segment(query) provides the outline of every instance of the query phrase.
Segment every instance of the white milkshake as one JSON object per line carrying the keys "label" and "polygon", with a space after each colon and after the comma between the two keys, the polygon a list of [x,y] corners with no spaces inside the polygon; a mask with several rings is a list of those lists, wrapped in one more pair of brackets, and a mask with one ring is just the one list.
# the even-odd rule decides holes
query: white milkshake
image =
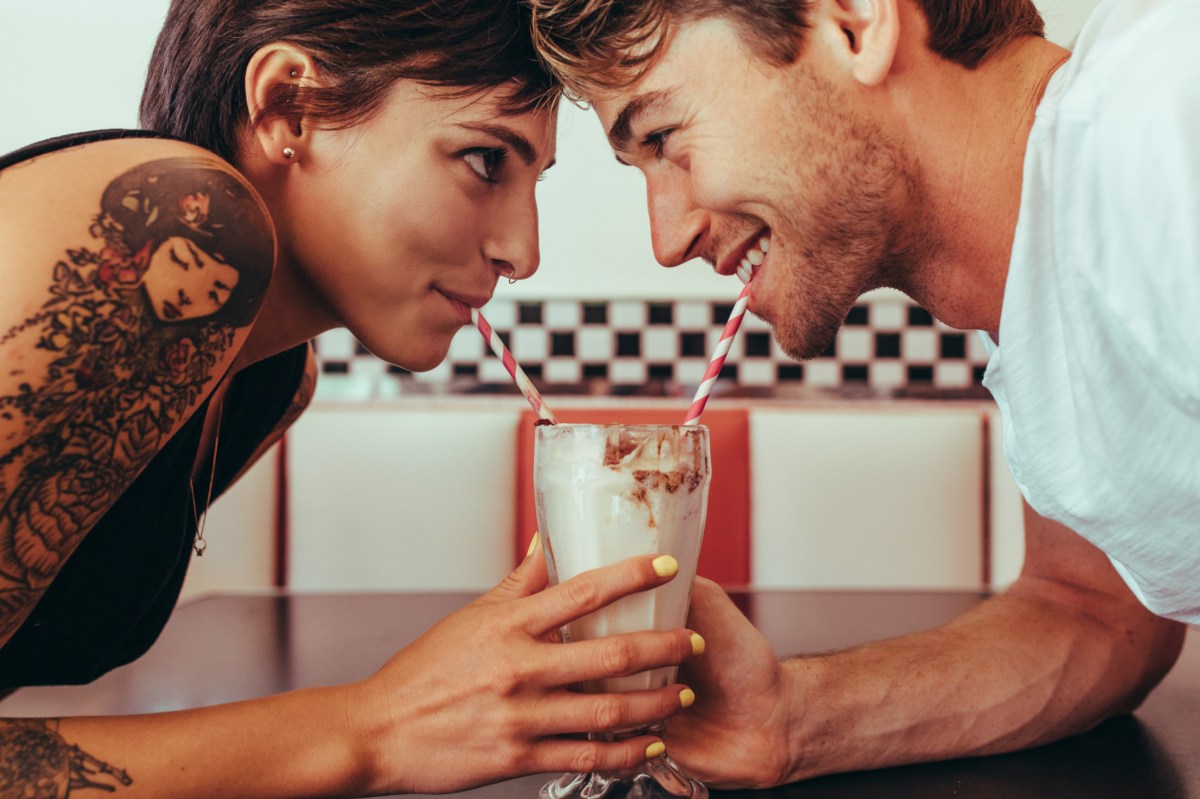
{"label": "white milkshake", "polygon": [[[710,476],[707,428],[660,425],[633,426],[560,424],[540,426],[536,430],[534,476],[537,516],[553,583],[640,554],[670,554],[679,562],[679,575],[662,587],[625,598],[573,623],[563,631],[565,638],[581,640],[645,630],[667,630],[684,626],[703,533]],[[587,692],[615,692],[659,688],[674,681],[676,668],[672,667],[583,685]]]}

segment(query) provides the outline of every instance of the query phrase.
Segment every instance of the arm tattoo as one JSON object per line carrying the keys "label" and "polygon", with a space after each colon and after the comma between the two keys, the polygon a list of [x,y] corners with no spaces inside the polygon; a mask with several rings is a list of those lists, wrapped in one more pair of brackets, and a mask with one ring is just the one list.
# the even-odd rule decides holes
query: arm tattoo
{"label": "arm tattoo", "polygon": [[0,720],[0,799],[68,799],[75,791],[91,788],[113,793],[121,786],[130,786],[133,781],[126,771],[114,767],[64,740],[53,727],[52,722],[40,720]]}
{"label": "arm tattoo", "polygon": [[271,274],[274,241],[258,202],[236,177],[199,160],[178,158],[151,162],[131,169],[107,186],[89,230],[95,242],[67,250],[65,257],[49,269],[45,299],[38,311],[0,336],[0,362],[21,362],[3,357],[6,351],[41,350],[48,365],[40,375],[14,370],[5,376],[17,390],[0,396],[0,419],[17,427],[15,439],[0,440],[0,636],[15,629],[81,539],[161,448],[172,430],[211,389],[215,368],[233,345],[237,329],[251,323]]}

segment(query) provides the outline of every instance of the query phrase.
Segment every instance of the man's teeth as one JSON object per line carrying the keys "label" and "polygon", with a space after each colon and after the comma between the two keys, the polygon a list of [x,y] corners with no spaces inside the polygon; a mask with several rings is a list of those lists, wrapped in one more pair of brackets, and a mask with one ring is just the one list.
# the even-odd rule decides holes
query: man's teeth
{"label": "man's teeth", "polygon": [[739,264],[736,274],[743,283],[749,283],[758,267],[763,263],[765,256],[769,249],[770,239],[763,236],[758,243],[758,247],[749,249]]}

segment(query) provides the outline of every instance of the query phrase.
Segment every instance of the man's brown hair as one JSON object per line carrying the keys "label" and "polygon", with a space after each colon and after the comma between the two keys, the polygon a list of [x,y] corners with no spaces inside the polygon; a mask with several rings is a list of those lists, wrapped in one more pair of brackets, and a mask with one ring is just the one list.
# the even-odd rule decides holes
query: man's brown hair
{"label": "man's brown hair", "polygon": [[[791,64],[799,55],[808,25],[807,16],[815,0],[524,0],[532,10],[533,38],[539,54],[576,97],[585,97],[598,91],[622,88],[634,82],[655,56],[671,26],[712,16],[721,16],[733,23],[743,38],[763,58],[775,64]],[[1044,23],[1032,0],[915,0],[929,21],[929,48],[941,57],[970,69],[979,65],[989,55],[1020,36],[1044,36]]]}
{"label": "man's brown hair", "polygon": [[530,38],[530,8],[517,0],[252,0],[173,0],[152,55],[140,110],[141,126],[182,138],[234,162],[239,135],[249,121],[244,86],[244,73],[254,52],[273,41],[288,41],[311,53],[327,82],[320,87],[282,87],[259,112],[259,117],[281,112],[331,127],[347,127],[365,120],[377,111],[390,87],[399,79],[410,79],[436,88],[444,94],[464,96],[479,90],[505,87],[502,108],[507,114],[554,106],[559,93],[558,83],[538,60]]}

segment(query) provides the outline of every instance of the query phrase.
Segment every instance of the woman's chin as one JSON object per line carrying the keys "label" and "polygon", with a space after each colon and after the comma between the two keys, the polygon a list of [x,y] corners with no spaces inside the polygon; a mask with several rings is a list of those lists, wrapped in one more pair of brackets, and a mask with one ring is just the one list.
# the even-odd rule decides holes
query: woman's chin
{"label": "woman's chin", "polygon": [[449,349],[449,341],[437,346],[415,347],[398,347],[393,351],[385,353],[375,353],[387,362],[393,364],[411,372],[427,372],[437,367],[446,359]]}

